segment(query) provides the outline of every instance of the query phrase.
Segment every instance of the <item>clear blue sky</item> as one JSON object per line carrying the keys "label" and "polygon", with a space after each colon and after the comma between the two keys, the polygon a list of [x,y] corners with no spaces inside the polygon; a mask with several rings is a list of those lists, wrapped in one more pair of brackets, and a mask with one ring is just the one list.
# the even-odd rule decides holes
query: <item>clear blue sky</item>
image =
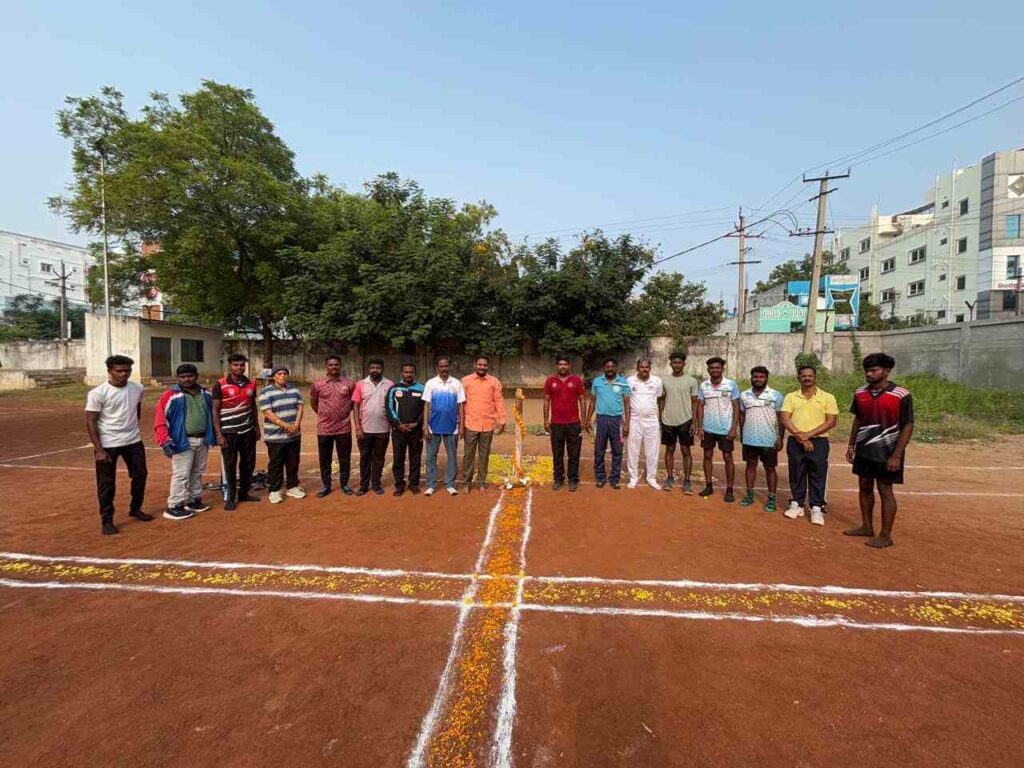
{"label": "clear blue sky", "polygon": [[[345,9],[326,3],[179,2],[158,4],[117,2],[56,3],[2,2],[4,80],[0,89],[0,228],[82,243],[44,205],[70,178],[69,150],[53,126],[64,95],[88,95],[107,83],[121,88],[134,111],[153,89],[174,94],[194,89],[206,78],[248,87],[295,153],[302,173],[320,171],[352,190],[380,171],[394,170],[419,181],[430,194],[468,201],[487,199],[501,211],[498,224],[510,234],[538,239],[544,231],[665,217],[628,226],[668,254],[728,230],[738,205],[756,206],[803,170],[910,129],[1023,74],[1020,4],[1006,1],[976,6],[960,2],[898,3],[683,3],[359,3]],[[875,201],[886,211],[917,204],[936,173],[975,162],[990,151],[1024,145],[1024,101],[969,125],[856,170],[834,197],[832,213],[837,226],[867,217]],[[735,292],[734,272],[714,269],[735,258],[735,240],[726,240],[664,265],[706,279],[715,299],[722,290],[730,306]],[[811,243],[783,237],[758,243],[756,278],[789,253],[801,254]],[[1024,92],[1020,86],[987,103],[994,106]],[[803,206],[803,224],[811,224],[812,206]],[[774,202],[792,198],[796,184]]]}

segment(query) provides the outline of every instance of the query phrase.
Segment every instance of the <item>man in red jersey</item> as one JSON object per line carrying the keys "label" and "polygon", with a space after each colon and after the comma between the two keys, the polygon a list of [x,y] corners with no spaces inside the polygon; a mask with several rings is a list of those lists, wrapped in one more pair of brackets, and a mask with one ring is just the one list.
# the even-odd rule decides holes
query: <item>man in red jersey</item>
{"label": "man in red jersey", "polygon": [[544,402],[543,409],[545,430],[551,435],[554,475],[553,490],[561,490],[565,479],[565,453],[568,448],[568,490],[574,492],[578,489],[580,458],[582,439],[582,416],[585,406],[586,391],[582,379],[571,372],[571,363],[568,357],[560,356],[556,358],[556,374],[548,377],[544,386]]}

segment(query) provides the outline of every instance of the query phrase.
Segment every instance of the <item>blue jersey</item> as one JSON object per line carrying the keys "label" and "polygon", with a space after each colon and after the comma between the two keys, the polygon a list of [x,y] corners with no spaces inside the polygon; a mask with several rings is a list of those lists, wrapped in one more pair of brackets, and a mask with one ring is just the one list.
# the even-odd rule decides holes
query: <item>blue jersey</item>
{"label": "blue jersey", "polygon": [[624,413],[623,396],[628,396],[631,390],[627,379],[618,374],[615,379],[610,381],[603,375],[593,381],[591,391],[596,401],[596,415],[605,416],[621,417]]}
{"label": "blue jersey", "polygon": [[744,424],[741,437],[742,444],[754,447],[772,448],[776,445],[779,438],[778,414],[781,410],[784,398],[782,394],[767,386],[760,394],[755,394],[752,388],[745,390],[740,396],[740,406],[744,416]]}
{"label": "blue jersey", "polygon": [[701,382],[698,389],[698,400],[704,403],[704,411],[702,427],[705,432],[718,435],[727,435],[733,427],[732,421],[733,417],[732,402],[740,399],[740,393],[736,381],[723,377],[717,386],[712,384],[709,378]]}
{"label": "blue jersey", "polygon": [[465,402],[466,398],[465,391],[460,380],[452,376],[443,381],[439,376],[435,376],[426,383],[422,396],[423,401],[430,404],[430,410],[428,426],[432,433],[440,435],[449,435],[458,433],[458,405]]}

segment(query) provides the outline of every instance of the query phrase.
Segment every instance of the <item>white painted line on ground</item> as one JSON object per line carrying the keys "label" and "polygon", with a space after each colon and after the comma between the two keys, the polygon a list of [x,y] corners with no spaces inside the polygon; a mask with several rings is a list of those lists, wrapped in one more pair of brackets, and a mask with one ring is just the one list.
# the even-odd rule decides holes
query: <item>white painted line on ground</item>
{"label": "white painted line on ground", "polygon": [[491,510],[484,540],[480,548],[474,568],[473,578],[463,594],[462,604],[452,638],[450,650],[431,706],[423,720],[411,754],[407,762],[408,768],[420,768],[425,765],[426,753],[437,726],[438,719],[446,704],[451,691],[452,678],[457,660],[461,652],[464,631],[480,581],[477,577],[484,565],[493,540],[496,521],[504,502],[505,495],[503,491],[497,502]]}
{"label": "white painted line on ground", "polygon": [[453,608],[461,606],[460,600],[425,599],[346,593],[335,593],[199,587],[182,587],[126,584],[116,583],[34,581],[0,578],[0,586],[19,588],[62,590],[119,591],[161,594],[190,595],[254,596],[308,600],[330,600],[367,603],[383,603],[407,605]]}
{"label": "white painted line on ground", "polygon": [[525,579],[526,561],[526,550],[531,531],[531,516],[533,488],[529,488],[524,513],[524,524],[519,559],[519,571],[516,594],[511,611],[511,616],[504,629],[503,680],[498,707],[494,741],[492,749],[492,761],[497,768],[513,768],[512,740],[516,711],[516,664],[517,644]]}
{"label": "white painted line on ground", "polygon": [[820,617],[816,616],[790,616],[745,614],[728,612],[722,613],[660,609],[648,609],[572,606],[540,604],[524,604],[521,610],[570,614],[673,618],[695,620],[724,621],[739,621],[755,623],[776,623],[789,624],[810,628],[838,627],[843,628],[908,632],[914,631],[949,634],[1015,635],[1024,637],[1024,630],[964,627],[952,627],[930,626],[890,623],[859,622],[839,616]]}
{"label": "white painted line on ground", "polygon": [[9,462],[32,459],[74,451],[81,450],[93,447],[91,443],[85,445],[39,453],[24,456],[0,458],[0,462]]}
{"label": "white painted line on ground", "polygon": [[109,558],[86,556],[54,556],[13,552],[0,552],[0,559],[55,563],[71,563],[93,565],[136,565],[177,566],[187,568],[234,570],[242,569],[329,573],[391,577],[432,578],[460,580],[468,580],[473,577],[469,574],[456,574],[428,571],[412,571],[400,569],[389,569],[343,566],[328,566],[304,564],[278,564],[182,560],[147,558]]}

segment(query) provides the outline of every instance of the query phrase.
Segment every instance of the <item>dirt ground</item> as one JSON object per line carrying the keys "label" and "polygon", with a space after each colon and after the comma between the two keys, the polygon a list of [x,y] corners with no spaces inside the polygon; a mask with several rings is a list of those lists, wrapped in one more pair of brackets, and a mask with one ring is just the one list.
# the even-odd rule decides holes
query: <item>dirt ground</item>
{"label": "dirt ground", "polygon": [[[127,475],[118,476],[118,536],[100,537],[94,478],[80,406],[39,397],[0,401],[0,478],[6,498],[0,528],[0,751],[11,766],[348,766],[435,765],[600,766],[1022,766],[1024,654],[1024,438],[947,445],[912,445],[892,549],[877,552],[840,532],[859,521],[854,480],[834,444],[826,527],[762,512],[760,501],[751,508],[647,489],[596,489],[592,484],[592,442],[584,441],[581,491],[551,491],[548,441],[543,435],[526,438],[534,489],[432,497],[310,497],[273,507],[264,500],[228,514],[214,491],[205,496],[214,509],[189,521],[127,519]],[[146,510],[161,512],[169,477],[165,458],[150,450]],[[310,492],[319,486],[312,424],[303,442],[302,482]],[[495,439],[495,453],[509,454],[513,442],[508,434]],[[208,480],[219,476],[219,453],[213,450]],[[537,403],[529,402],[526,422],[540,421]],[[494,461],[496,480],[508,461]]]}

